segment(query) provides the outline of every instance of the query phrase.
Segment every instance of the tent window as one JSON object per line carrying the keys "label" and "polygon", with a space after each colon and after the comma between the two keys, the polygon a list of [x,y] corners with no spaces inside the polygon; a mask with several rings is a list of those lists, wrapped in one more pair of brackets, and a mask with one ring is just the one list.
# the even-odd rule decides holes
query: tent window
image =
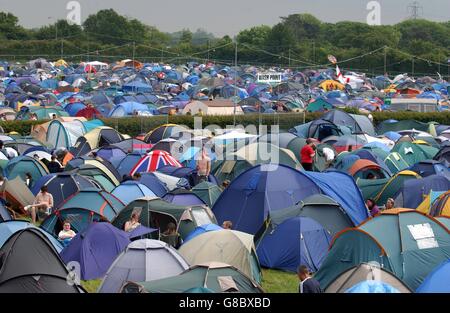
{"label": "tent window", "polygon": [[239,290],[234,280],[231,276],[218,276],[217,279],[222,292],[239,292]]}
{"label": "tent window", "polygon": [[191,212],[197,225],[202,225],[209,224],[213,223],[213,222],[208,214],[205,210],[201,209],[195,209]]}
{"label": "tent window", "polygon": [[225,174],[230,174],[232,171],[236,163],[236,161],[225,161],[222,167],[221,172]]}
{"label": "tent window", "polygon": [[408,228],[412,236],[416,242],[418,246],[419,249],[426,249],[435,248],[439,247],[438,243],[435,238],[433,230],[430,224],[429,223],[426,223],[422,224],[408,225]]}

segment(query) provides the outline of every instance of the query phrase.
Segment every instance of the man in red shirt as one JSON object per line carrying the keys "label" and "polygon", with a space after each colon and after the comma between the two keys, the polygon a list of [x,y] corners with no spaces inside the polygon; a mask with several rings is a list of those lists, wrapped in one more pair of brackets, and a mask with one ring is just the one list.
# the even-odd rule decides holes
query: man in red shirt
{"label": "man in red shirt", "polygon": [[306,141],[306,145],[301,149],[300,153],[301,159],[301,163],[305,171],[312,171],[313,169],[313,162],[315,154],[315,147],[312,139],[308,138]]}

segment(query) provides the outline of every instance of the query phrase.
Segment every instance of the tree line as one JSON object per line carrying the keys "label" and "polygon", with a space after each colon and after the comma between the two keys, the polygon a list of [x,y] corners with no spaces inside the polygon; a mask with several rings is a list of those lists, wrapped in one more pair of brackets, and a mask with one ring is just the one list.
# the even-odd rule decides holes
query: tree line
{"label": "tree line", "polygon": [[436,22],[425,20],[407,20],[394,25],[371,26],[364,23],[346,21],[334,23],[323,22],[309,14],[294,14],[281,18],[279,23],[273,26],[261,25],[240,31],[234,39],[229,36],[218,38],[204,30],[200,29],[193,33],[186,28],[174,33],[165,33],[136,19],[128,18],[119,14],[112,9],[99,11],[89,16],[81,26],[69,24],[66,20],[59,20],[53,24],[34,29],[26,29],[20,25],[17,17],[10,13],[0,12],[0,59],[26,60],[41,56],[51,59],[62,57],[70,61],[76,62],[92,59],[109,62],[122,58],[138,57],[142,61],[161,61],[171,63],[181,63],[193,61],[205,62],[209,60],[224,64],[233,65],[237,59],[238,64],[250,64],[264,66],[290,67],[297,70],[316,68],[328,63],[327,56],[331,54],[337,57],[338,61],[344,61],[341,66],[346,69],[354,69],[374,74],[383,74],[385,70],[390,74],[407,73],[436,75],[438,71],[444,76],[449,74],[450,44],[450,22]]}

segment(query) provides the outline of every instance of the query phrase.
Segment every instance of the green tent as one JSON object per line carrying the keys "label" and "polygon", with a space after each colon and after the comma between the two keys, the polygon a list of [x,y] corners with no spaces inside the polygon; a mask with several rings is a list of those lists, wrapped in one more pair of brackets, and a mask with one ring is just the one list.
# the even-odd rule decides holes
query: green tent
{"label": "green tent", "polygon": [[384,160],[385,163],[392,173],[396,173],[406,169],[410,166],[404,158],[397,152],[391,152]]}
{"label": "green tent", "polygon": [[214,204],[222,192],[221,188],[215,184],[208,182],[204,181],[192,188],[192,192],[195,194],[202,200],[211,208],[212,208]]}
{"label": "green tent", "polygon": [[333,105],[328,102],[324,99],[322,98],[318,98],[318,99],[312,102],[307,105],[307,112],[312,112],[325,111],[325,109],[330,110],[334,109],[333,108]]}
{"label": "green tent", "polygon": [[439,264],[450,258],[450,231],[435,219],[413,210],[399,209],[386,211],[374,218],[368,220],[357,228],[347,229],[335,237],[329,253],[315,277],[324,289],[342,273],[352,267],[364,262],[377,262],[385,269],[394,274],[413,290],[416,290],[428,274]]}
{"label": "green tent", "polygon": [[19,176],[24,182],[26,179],[26,173],[30,173],[34,181],[38,180],[43,176],[48,175],[48,171],[46,166],[40,161],[28,156],[20,156],[9,160],[5,168],[8,179],[11,180]]}
{"label": "green tent", "polygon": [[[359,188],[360,189],[363,196],[364,200],[370,199],[374,199],[378,195],[385,185],[389,182],[390,178],[383,178],[381,179],[358,179],[357,178],[356,183]],[[377,205],[381,205],[385,203],[377,203]]]}
{"label": "green tent", "polygon": [[[113,225],[121,229],[130,218],[133,211],[137,210],[141,212],[139,222],[144,226],[159,229],[161,233],[166,231],[168,223],[172,222],[177,225],[178,231],[183,239],[189,234],[198,226],[212,223],[217,224],[217,221],[211,209],[206,206],[197,205],[193,206],[182,206],[173,204],[156,197],[144,197],[131,202],[124,208],[112,222]],[[159,236],[158,232],[153,232],[151,236]]]}
{"label": "green tent", "polygon": [[410,179],[421,179],[420,175],[412,171],[405,170],[398,173],[389,179],[387,183],[383,186],[379,192],[373,199],[376,201],[377,205],[384,205],[388,198],[394,197],[397,192],[402,188],[404,182]]}
{"label": "green tent", "polygon": [[430,125],[427,123],[420,122],[415,120],[402,120],[396,122],[384,121],[379,124],[377,128],[377,133],[379,134],[383,134],[390,131],[395,131],[393,132],[411,129],[413,129],[421,131],[428,132]]}
{"label": "green tent", "polygon": [[[334,147],[331,146],[327,144],[318,144],[316,153],[317,152],[314,158],[314,171],[319,171],[319,172],[323,171],[327,168],[326,165],[326,159],[324,154],[323,151],[324,148],[328,148],[334,151],[335,155],[337,155],[336,151],[335,151]],[[287,146],[287,149],[291,151],[299,160],[300,158],[300,152],[302,148],[306,145],[306,139],[298,137],[296,137],[289,142]]]}
{"label": "green tent", "polygon": [[111,192],[119,185],[116,180],[111,179],[108,175],[99,168],[93,165],[89,164],[84,164],[73,170],[79,174],[87,177],[93,179],[94,183],[96,183],[101,188],[108,192]]}
{"label": "green tent", "polygon": [[177,276],[146,282],[129,282],[124,285],[122,289],[122,293],[182,293],[193,288],[206,288],[217,293],[229,292],[250,293],[264,293],[263,289],[254,281],[234,267],[223,263],[213,262],[204,264],[196,265]]}
{"label": "green tent", "polygon": [[398,142],[393,148],[390,152],[396,152],[411,166],[421,161],[432,159],[437,154],[439,150],[428,145],[416,144],[409,142]]}

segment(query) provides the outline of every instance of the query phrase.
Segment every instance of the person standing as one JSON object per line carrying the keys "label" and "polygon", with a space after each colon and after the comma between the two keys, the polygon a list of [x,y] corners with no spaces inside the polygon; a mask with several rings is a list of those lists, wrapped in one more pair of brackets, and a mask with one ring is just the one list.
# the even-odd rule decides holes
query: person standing
{"label": "person standing", "polygon": [[312,139],[308,138],[306,141],[306,145],[302,148],[300,152],[301,160],[301,164],[306,171],[312,171],[313,169],[313,165],[315,154],[315,146]]}
{"label": "person standing", "polygon": [[206,150],[203,146],[201,153],[200,159],[197,162],[197,167],[196,165],[197,173],[197,180],[196,185],[202,182],[203,181],[208,181],[209,173],[210,175],[211,165],[211,159],[210,159]]}
{"label": "person standing", "polygon": [[299,293],[323,293],[323,292],[318,281],[312,277],[307,266],[303,265],[300,265],[297,270],[297,274],[300,281],[299,288]]}

